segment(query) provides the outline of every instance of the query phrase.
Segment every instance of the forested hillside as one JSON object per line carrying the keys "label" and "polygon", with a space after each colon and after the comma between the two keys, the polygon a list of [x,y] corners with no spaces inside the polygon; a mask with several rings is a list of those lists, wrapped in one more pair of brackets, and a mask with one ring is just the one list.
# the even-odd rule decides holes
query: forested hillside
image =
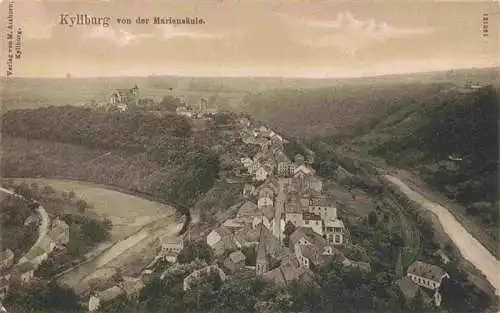
{"label": "forested hillside", "polygon": [[452,199],[464,205],[469,215],[485,226],[492,238],[498,239],[499,220],[498,215],[499,203],[498,190],[498,91],[490,85],[475,92],[457,92],[443,93],[433,97],[430,101],[409,103],[393,109],[370,131],[355,140],[355,144],[370,155],[382,157],[394,166],[415,169],[430,184]]}
{"label": "forested hillside", "polygon": [[13,177],[57,177],[91,181],[116,186],[126,190],[153,195],[181,208],[192,205],[201,195],[212,187],[218,178],[220,164],[219,156],[231,153],[230,149],[236,149],[231,138],[226,137],[213,120],[207,120],[195,123],[183,117],[172,114],[159,116],[151,113],[131,112],[102,112],[80,107],[63,106],[24,110],[7,111],[2,118],[2,145],[5,152],[1,162],[2,176]]}

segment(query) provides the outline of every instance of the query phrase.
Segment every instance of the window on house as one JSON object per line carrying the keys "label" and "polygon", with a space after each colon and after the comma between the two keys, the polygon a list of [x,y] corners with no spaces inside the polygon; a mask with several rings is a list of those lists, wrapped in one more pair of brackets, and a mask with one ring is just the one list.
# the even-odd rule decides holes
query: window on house
{"label": "window on house", "polygon": [[309,225],[309,220],[305,220],[305,224],[308,225]]}

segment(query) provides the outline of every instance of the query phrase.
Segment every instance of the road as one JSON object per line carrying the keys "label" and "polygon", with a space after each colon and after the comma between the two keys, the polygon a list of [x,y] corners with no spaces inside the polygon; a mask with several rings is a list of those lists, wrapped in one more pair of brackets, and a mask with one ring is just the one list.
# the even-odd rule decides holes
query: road
{"label": "road", "polygon": [[[89,278],[93,277],[94,273],[101,269],[108,268],[123,268],[144,256],[137,252],[149,246],[160,237],[167,236],[175,236],[181,229],[184,222],[175,220],[170,216],[164,216],[146,225],[135,233],[121,240],[114,242],[103,249],[99,249],[91,258],[84,262],[77,265],[58,276],[58,282],[73,289],[77,294],[81,294],[87,291],[89,287]],[[150,259],[145,263],[150,263]]]}
{"label": "road", "polygon": [[422,205],[425,209],[430,211],[436,215],[445,231],[458,249],[464,258],[471,262],[476,268],[484,274],[486,278],[496,290],[496,294],[500,296],[500,262],[477,240],[473,237],[445,207],[431,201],[413,190],[398,178],[390,175],[384,175],[389,181],[395,185],[407,196],[412,200]]}
{"label": "road", "polygon": [[273,235],[279,239],[280,241],[282,240],[281,231],[281,216],[284,210],[285,200],[286,202],[286,197],[285,186],[288,180],[280,179],[278,185],[279,183],[279,188],[277,198],[276,196],[275,211],[274,220]]}
{"label": "road", "polygon": [[[38,229],[38,236],[37,241],[36,241],[28,252],[38,247],[40,244],[43,238],[47,235],[50,221],[50,219],[46,211],[43,207],[40,204],[36,210],[41,219],[41,222]],[[23,198],[25,198],[18,194],[17,194],[10,190],[0,187],[0,191],[2,191],[15,196],[18,197]],[[20,260],[22,260],[24,256],[19,259]]]}

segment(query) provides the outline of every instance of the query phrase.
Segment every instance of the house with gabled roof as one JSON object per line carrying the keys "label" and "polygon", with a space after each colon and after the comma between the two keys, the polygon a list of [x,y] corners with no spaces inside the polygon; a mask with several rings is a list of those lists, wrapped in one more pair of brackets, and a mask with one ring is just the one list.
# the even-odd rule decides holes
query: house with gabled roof
{"label": "house with gabled roof", "polygon": [[421,297],[424,303],[431,303],[432,301],[431,297],[428,296],[427,293],[423,292],[421,288],[417,285],[409,278],[405,276],[397,281],[396,283],[408,303],[410,302],[418,296],[422,296]]}
{"label": "house with gabled roof", "polygon": [[268,214],[264,214],[264,212],[261,212],[254,216],[252,223],[252,227],[254,228],[261,224],[265,226],[267,229],[271,229],[272,227],[271,222],[272,224],[272,215],[270,218],[266,217],[270,215]]}
{"label": "house with gabled roof", "polygon": [[56,248],[57,247],[61,247],[65,245],[69,242],[69,227],[67,223],[57,217],[52,223],[52,227],[48,234],[49,238],[54,242]]}
{"label": "house with gabled roof", "polygon": [[220,255],[224,253],[224,251],[229,250],[235,250],[241,247],[241,245],[237,239],[231,231],[227,228],[222,226],[215,229],[210,232],[206,238],[207,243],[214,251],[216,255]]}
{"label": "house with gabled roof", "polygon": [[344,243],[345,227],[343,223],[340,219],[334,218],[336,219],[330,219],[325,221],[325,228],[326,240],[330,243],[336,245],[341,245]]}
{"label": "house with gabled roof", "polygon": [[246,217],[255,215],[258,211],[258,206],[254,203],[250,201],[244,201],[238,209],[237,213],[237,217]]}
{"label": "house with gabled roof", "polygon": [[324,221],[326,221],[337,218],[337,209],[335,204],[328,200],[323,197],[309,197],[300,199],[305,202],[308,202],[306,206],[305,206],[308,212],[320,215]]}
{"label": "house with gabled roof", "polygon": [[444,278],[450,278],[449,274],[441,268],[435,265],[430,264],[420,261],[416,261],[410,265],[407,271],[407,276],[418,285],[428,289],[435,290],[439,288]]}
{"label": "house with gabled roof", "polygon": [[274,282],[277,285],[282,287],[287,285],[294,280],[298,280],[303,281],[310,282],[314,281],[314,279],[310,271],[309,271],[303,267],[299,267],[295,266],[288,262],[283,264],[278,267],[263,274],[263,279]]}
{"label": "house with gabled roof", "polygon": [[333,246],[329,244],[318,234],[311,229],[302,227],[298,227],[290,236],[290,246],[301,266],[309,268],[314,265],[318,265],[322,263],[327,259],[339,253]]}
{"label": "house with gabled roof", "polygon": [[255,175],[255,179],[258,181],[264,181],[272,172],[271,168],[267,166],[263,165],[262,165],[256,170]]}
{"label": "house with gabled roof", "polygon": [[129,89],[125,88],[126,89],[117,89],[112,92],[110,99],[110,104],[117,106],[120,111],[124,111],[128,109],[128,107],[133,105],[138,106],[139,94],[139,89],[136,84],[133,88]]}
{"label": "house with gabled roof", "polygon": [[174,264],[177,260],[177,257],[184,247],[184,241],[182,237],[170,236],[163,236],[159,238],[160,250],[156,258],[164,259]]}
{"label": "house with gabled roof", "polygon": [[254,185],[250,184],[245,184],[243,188],[242,195],[244,198],[248,198],[254,196],[256,192],[256,189]]}
{"label": "house with gabled roof", "polygon": [[[406,277],[402,278],[399,286],[405,295],[411,296],[416,292],[410,293],[416,289],[412,284],[413,284],[419,288],[424,288],[434,293],[433,296],[433,300],[436,306],[440,306],[442,300],[442,296],[440,290],[441,285],[444,279],[449,279],[450,277],[448,273],[443,269],[437,266],[420,261],[415,261],[408,268]],[[425,291],[423,294],[420,290],[421,295],[425,296]]]}
{"label": "house with gabled roof", "polygon": [[267,195],[260,197],[259,198],[257,204],[258,208],[260,209],[266,206],[271,206],[271,208],[274,204],[273,199],[274,198]]}
{"label": "house with gabled roof", "polygon": [[224,267],[231,273],[233,273],[244,267],[245,267],[245,262],[246,258],[244,254],[239,250],[229,254],[224,261]]}

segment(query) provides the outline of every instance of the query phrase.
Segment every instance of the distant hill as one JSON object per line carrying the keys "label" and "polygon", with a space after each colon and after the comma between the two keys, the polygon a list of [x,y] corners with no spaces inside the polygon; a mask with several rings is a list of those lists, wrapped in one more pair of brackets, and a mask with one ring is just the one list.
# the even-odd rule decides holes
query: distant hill
{"label": "distant hill", "polygon": [[373,157],[381,157],[393,166],[415,170],[430,184],[450,198],[465,206],[467,214],[483,226],[493,239],[498,240],[499,221],[498,214],[499,207],[498,154],[498,127],[499,119],[498,90],[492,86],[486,86],[475,91],[454,90],[432,96],[426,101],[409,103],[390,109],[368,129],[348,140],[344,140],[344,145],[355,149],[362,154]]}
{"label": "distant hill", "polygon": [[330,136],[334,134],[347,133],[369,125],[375,120],[381,117],[389,108],[410,103],[418,103],[426,101],[435,95],[450,89],[462,87],[468,82],[477,83],[481,85],[490,84],[497,79],[498,69],[470,69],[463,70],[371,77],[328,80],[331,85],[315,86],[310,84],[301,86],[287,87],[285,82],[282,87],[274,89],[271,84],[268,90],[249,93],[244,97],[242,105],[239,109],[266,123],[289,136],[304,137]]}

